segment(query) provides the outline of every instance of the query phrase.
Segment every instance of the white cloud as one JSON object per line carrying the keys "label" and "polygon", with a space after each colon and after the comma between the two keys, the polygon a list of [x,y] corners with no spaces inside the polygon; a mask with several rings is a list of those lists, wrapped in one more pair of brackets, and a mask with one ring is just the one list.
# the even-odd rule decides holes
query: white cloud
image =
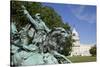
{"label": "white cloud", "polygon": [[73,6],[68,6],[71,11],[74,15],[75,17],[81,21],[87,22],[90,23],[95,23],[96,21],[96,14],[92,12],[88,12],[90,11],[89,8],[87,12],[85,8],[88,6],[75,6],[71,5]]}

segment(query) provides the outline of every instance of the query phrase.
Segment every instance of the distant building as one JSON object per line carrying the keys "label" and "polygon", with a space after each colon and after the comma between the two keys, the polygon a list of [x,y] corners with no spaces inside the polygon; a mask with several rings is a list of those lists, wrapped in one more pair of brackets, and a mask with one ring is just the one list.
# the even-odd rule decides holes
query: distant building
{"label": "distant building", "polygon": [[90,52],[89,51],[92,46],[95,46],[92,44],[81,44],[80,41],[79,33],[77,32],[75,28],[74,28],[72,32],[73,36],[73,38],[75,41],[73,44],[71,55],[72,56],[91,56]]}

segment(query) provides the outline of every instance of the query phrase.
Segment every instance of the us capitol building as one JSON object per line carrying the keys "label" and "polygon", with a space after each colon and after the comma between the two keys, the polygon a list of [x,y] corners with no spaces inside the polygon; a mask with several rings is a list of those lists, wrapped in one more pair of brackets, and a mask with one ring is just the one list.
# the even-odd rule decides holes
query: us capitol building
{"label": "us capitol building", "polygon": [[72,51],[70,56],[91,56],[90,52],[89,51],[92,46],[94,46],[94,44],[81,44],[80,42],[80,38],[79,34],[74,27],[72,33],[73,34],[73,38],[75,41],[73,44]]}

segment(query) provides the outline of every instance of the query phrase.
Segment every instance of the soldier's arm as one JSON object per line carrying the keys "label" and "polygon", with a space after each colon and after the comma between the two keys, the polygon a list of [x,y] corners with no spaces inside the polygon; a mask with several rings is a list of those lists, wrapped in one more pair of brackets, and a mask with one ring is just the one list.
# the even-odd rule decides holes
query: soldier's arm
{"label": "soldier's arm", "polygon": [[32,24],[37,28],[38,26],[38,24],[32,17],[26,9],[24,5],[21,6],[23,10],[25,15],[26,15],[27,19],[29,19]]}

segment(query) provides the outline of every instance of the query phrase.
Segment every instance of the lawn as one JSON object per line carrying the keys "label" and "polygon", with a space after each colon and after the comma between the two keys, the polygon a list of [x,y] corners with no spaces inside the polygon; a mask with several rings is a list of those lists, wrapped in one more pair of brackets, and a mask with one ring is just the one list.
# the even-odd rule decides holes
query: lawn
{"label": "lawn", "polygon": [[76,63],[83,62],[95,62],[96,61],[96,57],[88,56],[75,56],[71,57],[68,57],[70,61],[71,59],[72,63]]}

